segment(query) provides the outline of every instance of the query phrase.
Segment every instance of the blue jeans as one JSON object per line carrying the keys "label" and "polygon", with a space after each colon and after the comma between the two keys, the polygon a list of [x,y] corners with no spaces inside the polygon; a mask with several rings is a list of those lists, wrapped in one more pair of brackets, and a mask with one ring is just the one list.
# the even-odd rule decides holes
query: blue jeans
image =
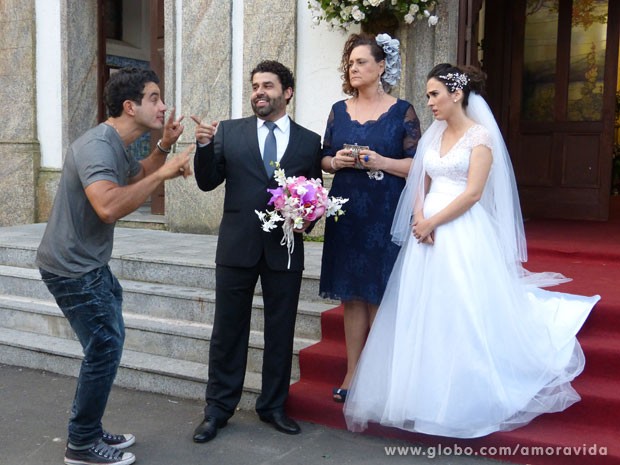
{"label": "blue jeans", "polygon": [[111,272],[107,265],[89,272],[77,278],[67,278],[40,269],[41,276],[81,343],[84,355],[79,375],[68,427],[68,439],[71,444],[77,446],[84,446],[93,444],[101,438],[103,430],[101,422],[121,358],[125,334],[122,312],[122,289],[118,281]]}

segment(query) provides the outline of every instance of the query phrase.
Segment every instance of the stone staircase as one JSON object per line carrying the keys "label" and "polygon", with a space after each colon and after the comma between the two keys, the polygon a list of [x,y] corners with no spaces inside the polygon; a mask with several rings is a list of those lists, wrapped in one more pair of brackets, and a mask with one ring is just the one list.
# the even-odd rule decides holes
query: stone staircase
{"label": "stone staircase", "polygon": [[[214,260],[217,237],[152,230],[117,227],[114,250],[110,266],[124,288],[125,348],[116,383],[121,386],[193,399],[203,399],[208,369],[207,362],[214,310]],[[41,280],[34,263],[35,253],[44,229],[44,223],[0,229],[0,362],[75,376],[78,372],[81,358],[81,348],[68,324]],[[291,383],[299,378],[299,351],[317,342],[321,338],[320,315],[335,304],[318,298],[318,280],[322,247],[320,243],[306,243],[306,263],[297,320]],[[263,347],[263,306],[259,285],[254,299],[247,373],[240,408],[252,409],[260,386],[260,375]]]}

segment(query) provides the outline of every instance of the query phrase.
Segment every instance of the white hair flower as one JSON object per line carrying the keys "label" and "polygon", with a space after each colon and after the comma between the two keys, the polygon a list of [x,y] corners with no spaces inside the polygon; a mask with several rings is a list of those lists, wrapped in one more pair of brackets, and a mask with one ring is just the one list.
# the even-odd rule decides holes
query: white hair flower
{"label": "white hair flower", "polygon": [[385,69],[382,78],[384,82],[392,86],[396,84],[400,78],[401,72],[401,61],[399,53],[399,41],[390,37],[388,34],[378,34],[375,39],[377,43],[383,50],[386,56],[385,59]]}

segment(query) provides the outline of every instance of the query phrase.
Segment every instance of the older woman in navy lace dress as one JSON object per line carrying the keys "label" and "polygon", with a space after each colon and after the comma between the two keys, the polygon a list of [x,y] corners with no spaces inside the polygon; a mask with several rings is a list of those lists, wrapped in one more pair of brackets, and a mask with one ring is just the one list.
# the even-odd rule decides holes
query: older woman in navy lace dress
{"label": "older woman in navy lace dress", "polygon": [[334,175],[330,194],[350,199],[345,206],[346,213],[337,220],[327,218],[321,271],[320,296],[342,301],[344,308],[344,322],[347,353],[347,372],[340,386],[333,389],[333,397],[336,402],[343,402],[369,330],[382,297],[399,248],[391,242],[390,228],[395,210],[415,153],[420,133],[419,121],[412,105],[387,93],[400,77],[399,42],[383,33],[375,37],[362,34],[352,34],[345,45],[341,65],[344,92],[352,97],[334,104],[328,119],[324,140],[322,168]]}

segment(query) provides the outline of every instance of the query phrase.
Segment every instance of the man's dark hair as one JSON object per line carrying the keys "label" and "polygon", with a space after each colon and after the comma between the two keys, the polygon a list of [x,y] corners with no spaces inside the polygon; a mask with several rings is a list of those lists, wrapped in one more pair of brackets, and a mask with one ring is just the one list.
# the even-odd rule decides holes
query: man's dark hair
{"label": "man's dark hair", "polygon": [[111,75],[104,89],[104,100],[110,117],[118,117],[122,114],[124,101],[129,100],[133,101],[140,105],[144,94],[144,89],[147,83],[152,82],[158,85],[159,79],[155,72],[149,69],[131,68],[122,68]]}
{"label": "man's dark hair", "polygon": [[277,75],[282,85],[283,91],[290,87],[294,92],[294,78],[292,72],[286,66],[276,61],[266,60],[261,62],[251,71],[250,79],[251,81],[256,73],[272,73]]}

